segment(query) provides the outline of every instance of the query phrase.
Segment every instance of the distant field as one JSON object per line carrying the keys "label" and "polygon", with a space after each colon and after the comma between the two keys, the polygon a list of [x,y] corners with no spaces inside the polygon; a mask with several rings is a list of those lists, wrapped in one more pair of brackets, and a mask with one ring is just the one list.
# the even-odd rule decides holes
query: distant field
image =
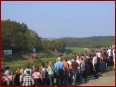
{"label": "distant field", "polygon": [[83,53],[88,51],[83,48],[73,47],[67,47],[64,49],[74,52]]}
{"label": "distant field", "polygon": [[50,40],[50,41],[59,39],[61,38],[42,38],[42,40]]}

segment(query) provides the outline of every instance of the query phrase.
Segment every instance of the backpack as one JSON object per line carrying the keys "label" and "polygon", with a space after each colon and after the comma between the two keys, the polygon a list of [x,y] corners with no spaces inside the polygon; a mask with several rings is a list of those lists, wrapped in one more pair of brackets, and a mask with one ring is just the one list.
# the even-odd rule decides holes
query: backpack
{"label": "backpack", "polygon": [[[84,71],[84,73],[83,71],[81,75],[85,78],[86,78],[86,67]],[[80,63],[80,72],[83,67],[84,70],[84,66],[85,67],[83,63]],[[81,65],[82,65],[82,66],[81,67]]]}
{"label": "backpack", "polygon": [[[6,76],[8,79],[10,83],[9,84],[9,85],[7,83],[7,87],[8,86],[13,86],[13,82],[11,81],[10,80],[7,76]],[[13,79],[13,76],[12,77]]]}

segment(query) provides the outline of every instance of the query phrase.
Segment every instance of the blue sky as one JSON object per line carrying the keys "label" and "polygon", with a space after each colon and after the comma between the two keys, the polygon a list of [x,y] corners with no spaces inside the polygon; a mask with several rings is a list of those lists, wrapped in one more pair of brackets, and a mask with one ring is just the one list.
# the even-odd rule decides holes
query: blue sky
{"label": "blue sky", "polygon": [[1,11],[2,14],[1,19],[4,20],[9,19],[14,20],[18,22],[27,24],[28,28],[31,29],[32,29],[37,32],[40,37],[49,38],[69,37],[81,37],[100,36],[114,36],[115,26],[115,3],[113,2],[96,2],[98,1],[92,2],[78,2],[80,1],[74,2],[39,2],[35,1],[37,2],[2,2],[2,6]]}

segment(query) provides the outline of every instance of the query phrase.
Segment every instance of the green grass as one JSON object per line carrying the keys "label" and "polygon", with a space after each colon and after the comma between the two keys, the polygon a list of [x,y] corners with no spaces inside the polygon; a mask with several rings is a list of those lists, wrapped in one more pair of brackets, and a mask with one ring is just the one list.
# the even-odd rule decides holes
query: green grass
{"label": "green grass", "polygon": [[62,54],[64,53],[53,53],[52,57],[49,57],[49,53],[43,52],[45,53],[37,53],[38,59],[32,62],[30,62],[27,60],[30,54],[31,54],[33,53],[29,53],[22,56],[21,54],[15,54],[7,56],[4,56],[3,54],[2,59],[2,64],[7,65],[9,66],[11,71],[15,72],[18,66],[19,67],[20,65],[21,68],[25,68],[27,64],[30,64],[32,68],[33,65],[37,65],[38,66],[42,60],[46,65],[47,66],[50,60],[51,61],[54,63],[56,61],[57,57],[61,57],[61,59],[65,58],[70,59],[74,56],[74,53],[79,52],[77,53],[82,53],[87,51],[83,49],[85,48],[70,47],[66,47],[66,50],[69,51],[70,51],[70,53],[65,55]]}
{"label": "green grass", "polygon": [[88,51],[84,50],[84,48],[72,47],[66,47],[65,49],[73,52],[74,53],[78,52],[79,53],[83,53]]}

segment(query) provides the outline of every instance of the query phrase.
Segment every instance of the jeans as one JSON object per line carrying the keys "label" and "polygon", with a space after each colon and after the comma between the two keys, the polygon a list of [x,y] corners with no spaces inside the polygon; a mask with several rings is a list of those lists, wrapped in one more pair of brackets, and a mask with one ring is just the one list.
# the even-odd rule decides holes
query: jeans
{"label": "jeans", "polygon": [[24,83],[20,82],[20,86],[24,85],[22,84]]}
{"label": "jeans", "polygon": [[71,71],[71,73],[70,84],[72,84],[72,79],[74,74],[73,84],[74,83],[75,83],[77,75],[77,72],[75,72]]}
{"label": "jeans", "polygon": [[69,72],[67,71],[65,71],[64,80],[64,85],[66,86],[68,82],[68,78]]}
{"label": "jeans", "polygon": [[58,77],[59,86],[63,86],[63,83],[64,77]]}
{"label": "jeans", "polygon": [[105,66],[106,66],[104,61],[101,61],[100,63],[100,67],[101,73],[105,72]]}
{"label": "jeans", "polygon": [[85,67],[88,73],[89,71],[90,73],[90,68],[89,64],[86,64]]}
{"label": "jeans", "polygon": [[90,74],[93,74],[93,66],[91,62],[90,65]]}
{"label": "jeans", "polygon": [[113,65],[113,57],[111,55],[108,60],[108,64],[109,66]]}
{"label": "jeans", "polygon": [[80,81],[84,83],[84,78],[83,73],[85,72],[80,72],[81,76]]}
{"label": "jeans", "polygon": [[50,86],[54,86],[54,75],[49,75]]}
{"label": "jeans", "polygon": [[81,76],[80,69],[81,68],[77,69],[77,79],[80,83],[81,81]]}

